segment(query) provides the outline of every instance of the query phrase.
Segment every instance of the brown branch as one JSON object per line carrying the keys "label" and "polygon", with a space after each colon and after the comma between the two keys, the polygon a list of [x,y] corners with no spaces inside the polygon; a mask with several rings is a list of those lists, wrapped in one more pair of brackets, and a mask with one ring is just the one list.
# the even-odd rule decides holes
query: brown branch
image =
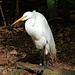
{"label": "brown branch", "polygon": [[[0,5],[0,9],[3,20],[5,28],[6,28],[6,20],[5,19],[4,15],[1,4]],[[6,33],[7,33],[7,29],[6,29]]]}
{"label": "brown branch", "polygon": [[60,17],[57,17],[53,18],[47,21],[50,21],[58,19],[59,20],[63,20],[64,22],[64,19]]}
{"label": "brown branch", "polygon": [[4,23],[5,29],[6,27],[6,23],[5,18],[3,12],[1,5],[0,3],[0,9],[2,16]]}

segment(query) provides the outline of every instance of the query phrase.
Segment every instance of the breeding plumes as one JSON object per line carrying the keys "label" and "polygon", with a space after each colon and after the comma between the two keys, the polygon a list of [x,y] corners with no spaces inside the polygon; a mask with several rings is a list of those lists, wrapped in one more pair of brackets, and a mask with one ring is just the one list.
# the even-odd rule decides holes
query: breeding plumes
{"label": "breeding plumes", "polygon": [[17,22],[26,20],[25,24],[25,28],[26,32],[30,35],[37,49],[41,50],[42,49],[46,50],[45,51],[44,53],[47,55],[49,52],[50,54],[50,55],[52,59],[52,60],[56,59],[56,48],[54,39],[50,28],[46,19],[41,13],[37,12],[34,10],[33,12],[27,11],[29,12],[24,13],[22,17],[13,23],[12,25],[16,24]]}

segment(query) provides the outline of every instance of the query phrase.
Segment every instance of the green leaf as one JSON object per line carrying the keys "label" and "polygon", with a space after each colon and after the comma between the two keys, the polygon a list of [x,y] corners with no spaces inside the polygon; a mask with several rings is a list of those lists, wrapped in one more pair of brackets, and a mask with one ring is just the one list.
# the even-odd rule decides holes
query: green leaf
{"label": "green leaf", "polygon": [[14,75],[19,75],[20,71],[18,71],[20,70],[16,71]]}
{"label": "green leaf", "polygon": [[66,0],[73,5],[75,8],[75,0]]}
{"label": "green leaf", "polygon": [[24,59],[27,55],[26,53],[24,56]]}
{"label": "green leaf", "polygon": [[58,0],[47,0],[47,5],[49,13],[51,18],[57,17],[57,10],[58,4]]}

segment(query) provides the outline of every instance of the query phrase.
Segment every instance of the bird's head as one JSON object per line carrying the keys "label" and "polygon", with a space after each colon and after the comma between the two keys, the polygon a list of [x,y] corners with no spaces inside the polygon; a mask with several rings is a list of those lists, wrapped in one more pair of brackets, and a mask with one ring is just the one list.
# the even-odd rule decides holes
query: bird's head
{"label": "bird's head", "polygon": [[24,21],[33,17],[33,12],[35,11],[31,12],[28,12],[24,13],[22,17],[15,21],[12,25],[13,25],[20,21]]}
{"label": "bird's head", "polygon": [[22,21],[24,21],[33,17],[33,12],[28,12],[24,13],[22,17],[23,17]]}

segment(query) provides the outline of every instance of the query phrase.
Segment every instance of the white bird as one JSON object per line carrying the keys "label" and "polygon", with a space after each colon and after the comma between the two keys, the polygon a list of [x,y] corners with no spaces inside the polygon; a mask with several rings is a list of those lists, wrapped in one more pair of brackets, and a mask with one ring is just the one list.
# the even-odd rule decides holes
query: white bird
{"label": "white bird", "polygon": [[[33,12],[29,11],[23,14],[23,16],[12,24],[13,25],[20,21],[22,21],[26,20],[25,24],[25,28],[26,32],[30,35],[32,39],[35,44],[36,48],[40,50],[43,49],[44,49],[44,58],[46,53],[46,56],[49,52],[51,57],[53,61],[55,58],[56,60],[56,48],[54,39],[50,28],[48,23],[46,19],[41,13],[37,12],[34,10]],[[45,59],[45,67],[46,65],[46,57]],[[40,60],[40,66],[41,64],[41,58]]]}

